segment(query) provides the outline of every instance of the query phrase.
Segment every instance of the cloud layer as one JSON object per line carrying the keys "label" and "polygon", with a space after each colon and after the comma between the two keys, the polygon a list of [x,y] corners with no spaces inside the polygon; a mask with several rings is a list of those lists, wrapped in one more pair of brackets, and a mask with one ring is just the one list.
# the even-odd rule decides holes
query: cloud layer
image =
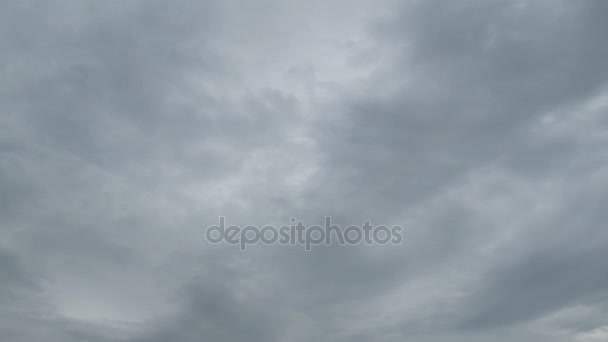
{"label": "cloud layer", "polygon": [[[601,341],[608,338],[608,213],[608,67],[608,3],[604,1],[344,1],[191,1],[8,1],[0,6],[0,341],[287,341]],[[253,246],[243,253],[233,246],[208,244],[203,232],[221,216],[237,225],[287,224],[292,216],[314,225],[328,216],[341,225],[371,223],[405,226],[404,244],[394,246],[318,246],[308,253],[296,246]]]}

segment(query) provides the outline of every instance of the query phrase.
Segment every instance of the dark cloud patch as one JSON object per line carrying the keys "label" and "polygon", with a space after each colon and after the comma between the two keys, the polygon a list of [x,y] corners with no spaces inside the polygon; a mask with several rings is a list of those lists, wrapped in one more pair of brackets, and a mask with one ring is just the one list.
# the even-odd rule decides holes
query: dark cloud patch
{"label": "dark cloud patch", "polygon": [[473,304],[470,310],[472,317],[465,319],[464,328],[486,329],[498,325],[508,325],[534,319],[565,307],[580,305],[587,305],[605,301],[607,284],[606,267],[602,261],[605,257],[606,245],[606,237],[601,224],[606,218],[605,212],[599,203],[605,202],[605,196],[600,194],[585,193],[578,196],[577,202],[568,202],[566,210],[556,218],[549,221],[544,228],[534,235],[533,244],[522,241],[521,245],[504,251],[503,261],[490,270],[480,284],[478,290],[472,293]]}
{"label": "dark cloud patch", "polygon": [[275,340],[281,318],[270,310],[266,310],[248,299],[238,299],[238,294],[231,289],[230,282],[236,279],[225,279],[226,283],[214,284],[217,280],[195,282],[184,294],[185,306],[182,313],[173,321],[161,322],[159,331],[153,331],[140,338],[136,338],[135,341],[164,341],[168,340],[191,341],[197,341],[201,339],[211,339],[221,341],[238,341],[243,340],[258,341]]}
{"label": "dark cloud patch", "polygon": [[[550,159],[552,144],[544,144],[532,157],[529,142],[533,138],[527,130],[536,118],[563,105],[594,96],[605,83],[607,78],[599,60],[608,57],[608,46],[588,37],[597,35],[603,22],[598,16],[597,3],[579,4],[531,5],[522,9],[523,3],[495,1],[485,4],[462,2],[443,6],[432,2],[422,2],[407,6],[394,22],[381,26],[379,33],[403,57],[404,63],[388,66],[391,77],[411,80],[390,97],[380,92],[352,99],[345,109],[345,114],[323,124],[319,138],[325,148],[328,173],[322,183],[332,186],[331,194],[349,194],[349,198],[360,199],[361,203],[352,203],[363,210],[372,211],[379,207],[373,200],[384,198],[379,216],[402,210],[406,206],[436,192],[473,168],[502,161],[505,156],[521,160],[516,167],[523,169],[522,158],[546,160],[542,165],[536,164],[535,173],[544,165],[556,165],[557,161]],[[554,142],[555,149],[568,152],[568,146]]]}

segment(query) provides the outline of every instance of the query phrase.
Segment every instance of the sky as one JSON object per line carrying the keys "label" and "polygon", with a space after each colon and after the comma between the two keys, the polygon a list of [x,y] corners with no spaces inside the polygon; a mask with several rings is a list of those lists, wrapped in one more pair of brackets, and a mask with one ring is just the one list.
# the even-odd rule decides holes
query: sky
{"label": "sky", "polygon": [[[608,39],[608,1],[598,0],[464,0],[448,1],[426,0],[135,0],[81,1],[5,0],[0,5],[0,340],[15,342],[305,341],[384,342],[492,341],[579,342],[608,341]],[[232,245],[208,243],[204,231],[221,216],[235,225],[283,225],[293,217],[315,225],[328,216],[343,226],[369,222],[404,226],[403,243],[395,245],[317,246],[306,252],[301,246],[259,244],[242,251]]]}

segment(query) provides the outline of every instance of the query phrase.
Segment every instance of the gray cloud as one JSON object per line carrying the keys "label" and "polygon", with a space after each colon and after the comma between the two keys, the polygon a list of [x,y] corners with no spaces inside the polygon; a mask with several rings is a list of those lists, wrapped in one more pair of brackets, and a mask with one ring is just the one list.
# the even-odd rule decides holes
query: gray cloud
{"label": "gray cloud", "polygon": [[[606,171],[608,48],[605,38],[607,5],[602,1],[406,1],[293,1],[219,2],[172,1],[80,2],[7,1],[0,5],[0,114],[0,339],[15,341],[368,341],[595,341],[608,337],[605,209],[608,175]],[[373,223],[405,226],[405,243],[397,246],[321,246],[308,253],[296,246],[252,246],[248,251],[204,242],[204,229],[221,215],[237,225],[287,224],[292,216],[317,225],[329,214],[338,225]]]}

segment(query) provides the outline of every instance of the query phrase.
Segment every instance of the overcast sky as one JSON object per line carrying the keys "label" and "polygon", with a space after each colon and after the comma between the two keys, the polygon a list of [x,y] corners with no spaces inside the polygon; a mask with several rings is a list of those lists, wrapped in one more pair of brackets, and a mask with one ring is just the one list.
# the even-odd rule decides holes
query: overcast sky
{"label": "overcast sky", "polygon": [[[382,0],[135,0],[81,1],[9,0],[0,2],[0,340],[10,342],[201,342],[407,341],[590,342],[608,339],[608,1]],[[307,253],[300,246],[253,246],[243,253],[233,245],[207,243],[204,230],[221,216],[236,225],[285,224],[293,216],[309,224],[321,223],[326,215],[341,225],[372,223],[404,226],[404,242],[397,246],[320,246]]]}

